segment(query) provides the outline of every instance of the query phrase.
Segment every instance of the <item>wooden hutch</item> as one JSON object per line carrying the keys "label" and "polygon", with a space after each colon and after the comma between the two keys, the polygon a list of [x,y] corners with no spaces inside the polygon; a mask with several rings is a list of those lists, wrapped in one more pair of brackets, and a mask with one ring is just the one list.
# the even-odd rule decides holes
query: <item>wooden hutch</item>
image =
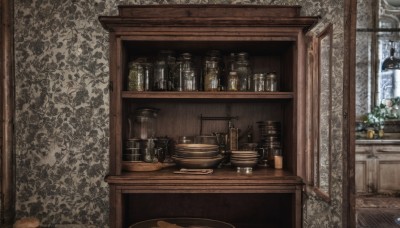
{"label": "wooden hutch", "polygon": [[[305,32],[317,22],[317,18],[300,16],[300,6],[200,5],[147,5],[145,6],[119,6],[119,16],[100,16],[99,19],[105,29],[109,30],[110,52],[110,157],[109,174],[105,179],[110,185],[110,227],[126,227],[142,220],[165,217],[197,217],[221,220],[239,227],[302,227],[302,200],[303,180],[305,176],[305,110],[306,96]],[[241,174],[231,167],[217,168],[212,175],[178,175],[173,173],[175,167],[149,172],[126,172],[122,170],[122,154],[126,137],[127,119],[130,111],[141,106],[152,106],[160,109],[157,131],[159,135],[174,138],[184,135],[192,135],[198,132],[199,115],[238,116],[237,127],[243,129],[252,124],[257,134],[257,121],[273,120],[282,122],[282,148],[284,159],[283,170],[256,167],[251,174]],[[219,50],[226,56],[233,52],[243,51],[249,53],[254,73],[274,71],[280,76],[280,92],[207,92],[201,91],[191,92],[157,91],[135,92],[127,91],[128,63],[139,56],[153,57],[158,51],[166,49],[173,50],[178,53],[189,52],[196,56],[204,56],[208,50]]]}

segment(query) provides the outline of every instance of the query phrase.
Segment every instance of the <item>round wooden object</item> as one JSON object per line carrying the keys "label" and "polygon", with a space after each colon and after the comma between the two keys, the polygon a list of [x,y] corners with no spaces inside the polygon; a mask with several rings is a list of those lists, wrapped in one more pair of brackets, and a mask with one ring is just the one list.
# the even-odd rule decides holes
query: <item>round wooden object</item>
{"label": "round wooden object", "polygon": [[149,163],[138,161],[132,161],[134,162],[127,161],[123,161],[122,164],[122,169],[126,171],[156,171],[161,169],[165,167],[168,167],[173,165],[175,164],[167,164],[158,162],[154,163]]}
{"label": "round wooden object", "polygon": [[27,217],[29,218],[23,218],[19,220],[18,220],[14,223],[13,228],[38,228],[40,226],[40,222],[37,218],[31,217]]}

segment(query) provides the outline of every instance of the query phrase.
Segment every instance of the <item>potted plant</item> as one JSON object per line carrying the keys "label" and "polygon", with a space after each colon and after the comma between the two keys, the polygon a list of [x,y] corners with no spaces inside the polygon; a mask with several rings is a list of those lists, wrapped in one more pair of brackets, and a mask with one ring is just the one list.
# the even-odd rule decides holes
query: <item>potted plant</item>
{"label": "potted plant", "polygon": [[367,126],[367,134],[368,138],[374,138],[372,133],[372,137],[368,131],[374,130],[374,132],[378,132],[379,138],[382,138],[384,133],[384,124],[386,120],[391,119],[399,119],[399,117],[400,97],[396,97],[391,99],[386,99],[380,104],[372,108],[371,112],[366,115],[365,118],[364,122]]}

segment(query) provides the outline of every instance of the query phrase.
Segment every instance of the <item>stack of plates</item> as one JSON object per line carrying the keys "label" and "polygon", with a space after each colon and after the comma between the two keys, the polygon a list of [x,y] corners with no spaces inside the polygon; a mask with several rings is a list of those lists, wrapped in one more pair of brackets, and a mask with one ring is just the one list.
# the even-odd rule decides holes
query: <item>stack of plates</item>
{"label": "stack of plates", "polygon": [[258,160],[258,156],[259,156],[257,151],[232,151],[231,154],[231,162],[234,166],[242,168],[249,168],[253,167],[257,164]]}
{"label": "stack of plates", "polygon": [[172,157],[177,165],[183,168],[212,168],[217,166],[222,160],[223,156],[219,154],[218,145],[208,144],[177,144],[175,147],[175,155]]}

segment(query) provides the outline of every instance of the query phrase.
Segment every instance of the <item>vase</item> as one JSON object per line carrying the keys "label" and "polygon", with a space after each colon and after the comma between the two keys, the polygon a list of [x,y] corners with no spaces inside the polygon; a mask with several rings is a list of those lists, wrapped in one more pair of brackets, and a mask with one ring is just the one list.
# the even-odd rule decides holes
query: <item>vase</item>
{"label": "vase", "polygon": [[369,139],[373,139],[374,138],[375,130],[372,128],[368,128],[367,131],[367,138]]}
{"label": "vase", "polygon": [[379,138],[383,138],[384,134],[384,130],[382,129],[381,128],[378,132],[378,134]]}

